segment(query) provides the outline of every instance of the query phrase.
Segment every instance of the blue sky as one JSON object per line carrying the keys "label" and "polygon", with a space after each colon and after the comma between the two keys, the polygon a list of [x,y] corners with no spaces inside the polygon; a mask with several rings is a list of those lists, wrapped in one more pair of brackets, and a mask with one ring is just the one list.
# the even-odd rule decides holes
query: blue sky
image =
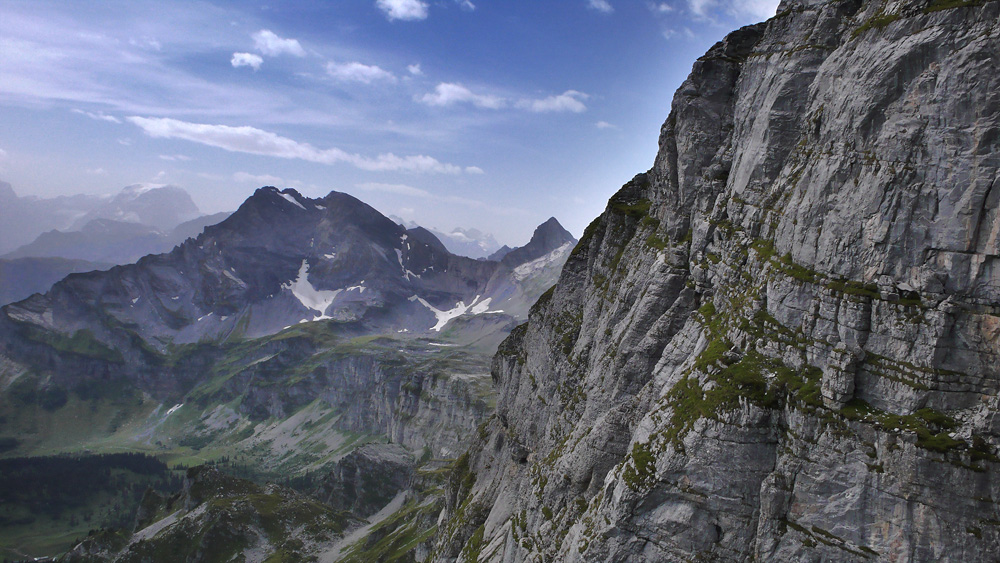
{"label": "blue sky", "polygon": [[170,183],[186,188],[205,212],[232,210],[261,184],[293,187],[314,198],[335,190],[351,193],[383,211],[435,228],[474,227],[493,233],[503,243],[524,244],[534,226],[553,215],[578,236],[620,185],[652,164],[659,132],[673,94],[699,55],[731,30],[774,14],[778,0],[529,0],[358,0],[275,2],[80,2],[0,1],[0,180],[9,181],[20,195],[48,196],[78,193],[112,193],[132,183]]}

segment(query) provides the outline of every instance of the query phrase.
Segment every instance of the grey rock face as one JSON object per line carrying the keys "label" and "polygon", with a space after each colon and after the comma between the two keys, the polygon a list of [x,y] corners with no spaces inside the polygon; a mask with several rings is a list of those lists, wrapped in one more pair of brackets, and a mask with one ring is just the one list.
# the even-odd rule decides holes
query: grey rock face
{"label": "grey rock face", "polygon": [[370,444],[356,449],[336,463],[319,487],[316,496],[326,504],[364,518],[373,515],[384,507],[398,494],[411,486],[415,473],[415,461],[409,451],[396,444]]}
{"label": "grey rock face", "polygon": [[0,259],[0,306],[13,302],[22,300],[35,293],[41,293],[49,290],[53,284],[62,279],[69,274],[111,268],[109,264],[59,258],[21,258],[12,260]]}
{"label": "grey rock face", "polygon": [[992,561],[1000,548],[1000,405],[997,367],[1000,283],[996,270],[997,184],[1000,167],[1000,2],[932,2],[835,1],[783,2],[775,19],[733,32],[701,58],[675,96],[654,166],[619,190],[571,254],[554,292],[542,296],[525,326],[514,331],[493,360],[498,410],[469,459],[476,481],[468,497],[449,506],[435,552],[437,560],[559,561]]}

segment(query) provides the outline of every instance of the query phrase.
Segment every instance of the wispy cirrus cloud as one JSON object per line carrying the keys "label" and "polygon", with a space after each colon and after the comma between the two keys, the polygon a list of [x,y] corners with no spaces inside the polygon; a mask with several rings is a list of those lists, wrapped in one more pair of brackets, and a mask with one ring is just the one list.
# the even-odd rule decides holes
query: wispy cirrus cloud
{"label": "wispy cirrus cloud", "polygon": [[168,155],[163,154],[159,155],[160,160],[171,161],[188,161],[192,160],[191,157],[182,154]]}
{"label": "wispy cirrus cloud", "polygon": [[386,17],[390,20],[406,20],[410,21],[419,20],[425,20],[428,16],[428,4],[421,0],[377,0],[376,4],[379,9],[385,13]]}
{"label": "wispy cirrus cloud", "polygon": [[153,118],[130,116],[127,120],[140,128],[148,135],[154,138],[182,139],[222,149],[229,151],[288,159],[295,159],[330,165],[344,163],[365,171],[396,171],[447,174],[460,174],[464,169],[454,164],[443,163],[432,157],[424,155],[400,156],[390,153],[369,157],[349,153],[338,148],[323,149],[250,126],[232,126],[212,124],[192,123],[169,118]]}
{"label": "wispy cirrus cloud", "polygon": [[366,84],[370,84],[374,82],[381,82],[394,83],[398,80],[395,75],[375,65],[368,65],[358,62],[339,63],[331,61],[326,64],[326,71],[328,75],[338,80],[350,82],[357,82]]}
{"label": "wispy cirrus cloud", "polygon": [[394,184],[369,182],[367,183],[356,184],[356,187],[366,191],[380,192],[413,197],[426,198],[431,198],[432,194],[428,191],[403,184]]}
{"label": "wispy cirrus cloud", "polygon": [[79,114],[84,115],[92,119],[105,121],[118,124],[122,123],[122,121],[116,117],[111,115],[106,114],[102,112],[91,112],[79,109],[73,109],[72,111]]}
{"label": "wispy cirrus cloud", "polygon": [[278,56],[283,54],[287,54],[299,57],[306,57],[306,52],[297,39],[282,38],[268,29],[263,29],[251,35],[254,41],[255,49],[264,55],[273,56]]}
{"label": "wispy cirrus cloud", "polygon": [[456,196],[442,196],[434,194],[426,190],[403,184],[393,184],[369,182],[367,183],[356,184],[356,187],[362,190],[370,192],[381,192],[395,195],[419,198],[443,202],[460,204],[473,207],[480,207],[485,206],[483,202],[473,199]]}
{"label": "wispy cirrus cloud", "polygon": [[255,71],[259,70],[263,62],[263,58],[260,56],[252,53],[236,52],[232,54],[231,65],[235,68],[246,66],[250,67]]}
{"label": "wispy cirrus cloud", "polygon": [[274,186],[283,186],[297,184],[301,183],[296,181],[289,182],[279,177],[267,174],[257,175],[251,174],[243,171],[239,171],[233,174],[233,180],[240,183],[247,183],[259,186],[269,185]]}

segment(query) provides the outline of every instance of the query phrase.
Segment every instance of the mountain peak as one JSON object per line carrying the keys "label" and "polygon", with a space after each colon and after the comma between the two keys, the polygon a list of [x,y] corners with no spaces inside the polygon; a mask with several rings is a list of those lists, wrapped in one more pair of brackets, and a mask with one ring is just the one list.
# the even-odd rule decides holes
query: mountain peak
{"label": "mountain peak", "polygon": [[6,182],[0,181],[0,201],[7,200],[13,200],[18,197],[16,193],[10,184]]}
{"label": "mountain peak", "polygon": [[525,246],[512,250],[504,256],[501,261],[510,267],[514,267],[518,265],[540,257],[568,243],[576,244],[576,240],[553,216],[535,228],[530,240]]}

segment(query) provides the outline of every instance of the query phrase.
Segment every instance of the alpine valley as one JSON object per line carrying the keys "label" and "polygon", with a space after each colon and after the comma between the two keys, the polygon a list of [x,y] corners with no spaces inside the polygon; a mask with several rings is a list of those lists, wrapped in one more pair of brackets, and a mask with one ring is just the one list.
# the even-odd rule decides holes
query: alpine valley
{"label": "alpine valley", "polygon": [[[162,533],[139,536],[155,542],[190,540],[190,525],[244,538],[225,549],[317,556],[354,523],[411,494],[416,470],[436,472],[465,450],[495,403],[489,376],[490,356],[539,296],[553,285],[576,240],[552,218],[537,228],[530,242],[497,262],[452,255],[427,229],[402,227],[350,195],[334,192],[321,199],[307,199],[294,190],[259,189],[234,214],[166,254],[146,256],[134,264],[68,276],[49,291],[5,307],[0,322],[3,402],[0,434],[7,457],[128,452],[150,453],[181,468],[211,463],[257,481],[295,482],[318,497],[305,501],[289,489],[256,489],[256,485],[207,469],[190,477],[215,492],[192,494],[187,484],[183,505],[190,510],[225,497],[247,502],[247,495],[268,495],[279,511],[331,514],[311,544],[286,543],[300,537],[298,528],[239,527],[220,532],[214,515],[186,518],[168,511],[178,523]],[[9,506],[4,515],[8,537],[28,536],[40,523]],[[382,467],[391,462],[388,482],[375,481],[364,464]],[[151,547],[137,539],[121,548],[141,559]],[[146,497],[138,520],[153,525],[156,513]],[[363,465],[340,481],[326,475],[348,474],[337,464]],[[75,517],[74,532],[85,536],[89,523]],[[342,490],[324,505],[319,490]],[[12,555],[36,555],[13,541]]]}
{"label": "alpine valley", "polygon": [[[86,453],[145,452],[187,472],[177,488],[157,465],[107,457],[120,481],[150,483],[127,523],[96,529],[61,557],[66,561],[863,561],[995,561],[1000,550],[1000,294],[997,269],[1000,191],[1000,2],[993,0],[783,0],[773,19],[734,31],[702,56],[673,98],[652,167],[622,186],[577,242],[552,219],[523,248],[497,250],[496,260],[456,257],[429,230],[401,226],[345,193],[309,200],[293,190],[260,189],[230,216],[172,251],[102,272],[72,274],[46,292],[4,307],[0,316],[0,442],[4,458]],[[5,532],[32,525],[4,505]]]}

